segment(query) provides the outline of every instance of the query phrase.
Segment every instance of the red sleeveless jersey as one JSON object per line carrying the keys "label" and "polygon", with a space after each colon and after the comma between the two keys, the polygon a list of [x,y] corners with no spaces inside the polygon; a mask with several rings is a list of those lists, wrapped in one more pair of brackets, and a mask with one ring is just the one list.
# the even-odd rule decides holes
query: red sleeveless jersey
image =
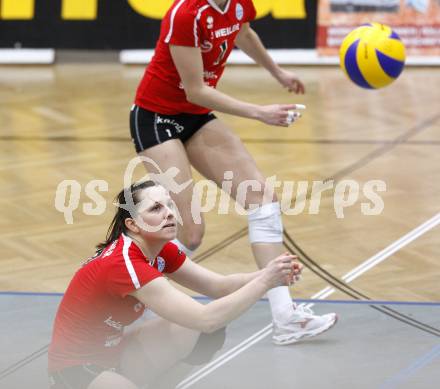
{"label": "red sleeveless jersey", "polygon": [[171,241],[165,245],[156,259],[148,260],[136,244],[128,237],[122,234],[119,239],[107,247],[97,256],[91,259],[79,269],[71,281],[57,311],[49,352],[49,372],[57,371],[70,366],[91,363],[104,367],[116,367],[119,360],[119,353],[124,327],[142,316],[146,306],[129,294],[156,278],[175,271],[182,265],[186,257]]}
{"label": "red sleeveless jersey", "polygon": [[215,88],[224,70],[225,63],[233,48],[235,39],[243,23],[249,22],[255,18],[256,12],[252,0],[228,0],[223,10],[218,7],[214,0],[176,0],[166,14],[162,22],[160,36],[156,46],[155,54],[145,72],[136,94],[135,104],[147,110],[167,115],[183,113],[203,114],[211,111],[208,109],[188,102],[178,73],[170,54],[169,45],[199,47],[202,53],[204,77],[204,82],[211,87]]}

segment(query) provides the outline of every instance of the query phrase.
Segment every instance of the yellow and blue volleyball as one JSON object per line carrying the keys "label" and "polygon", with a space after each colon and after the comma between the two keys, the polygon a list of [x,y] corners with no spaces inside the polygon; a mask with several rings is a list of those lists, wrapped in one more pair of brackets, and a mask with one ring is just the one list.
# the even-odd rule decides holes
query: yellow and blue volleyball
{"label": "yellow and blue volleyball", "polygon": [[405,47],[397,33],[387,26],[379,23],[368,23],[357,28],[350,32],[344,39],[340,48],[340,65],[351,81],[361,87],[369,89],[376,89],[384,87],[393,82],[401,73],[404,67],[406,57],[405,52]]}

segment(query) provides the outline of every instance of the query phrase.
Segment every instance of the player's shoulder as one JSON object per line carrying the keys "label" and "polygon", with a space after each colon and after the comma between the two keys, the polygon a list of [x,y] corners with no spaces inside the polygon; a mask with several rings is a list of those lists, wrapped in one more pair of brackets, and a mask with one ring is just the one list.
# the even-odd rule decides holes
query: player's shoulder
{"label": "player's shoulder", "polygon": [[159,256],[166,258],[175,258],[180,256],[185,255],[178,247],[177,245],[170,241],[166,243],[162,249],[159,254]]}
{"label": "player's shoulder", "polygon": [[125,262],[134,260],[138,259],[143,260],[146,258],[140,249],[133,241],[130,237],[122,233],[117,240],[114,241],[101,252],[100,259],[107,259],[106,263],[107,262],[116,262],[121,261]]}
{"label": "player's shoulder", "polygon": [[175,16],[180,15],[181,17],[186,15],[190,16],[197,15],[200,9],[208,4],[206,0],[179,0],[174,2],[171,8],[176,14],[177,15]]}
{"label": "player's shoulder", "polygon": [[245,5],[249,5],[254,6],[254,1],[252,0],[236,0],[237,3],[241,3]]}
{"label": "player's shoulder", "polygon": [[236,18],[240,21],[248,19],[254,19],[256,11],[255,10],[255,6],[253,0],[230,0],[229,8],[227,13],[234,14]]}
{"label": "player's shoulder", "polygon": [[172,242],[166,243],[157,257],[157,265],[160,272],[168,273],[172,273],[179,269],[186,260],[186,256],[184,252],[180,250],[178,246]]}

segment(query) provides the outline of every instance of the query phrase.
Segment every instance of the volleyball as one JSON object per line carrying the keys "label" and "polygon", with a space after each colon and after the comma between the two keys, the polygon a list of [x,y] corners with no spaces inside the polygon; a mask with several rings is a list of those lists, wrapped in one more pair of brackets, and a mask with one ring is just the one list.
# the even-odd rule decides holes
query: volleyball
{"label": "volleyball", "polygon": [[384,87],[393,82],[401,73],[404,67],[406,55],[405,54],[405,47],[397,33],[388,26],[378,23],[368,23],[357,28],[350,32],[344,39],[340,48],[340,66],[351,80],[358,86],[368,89],[376,89]]}

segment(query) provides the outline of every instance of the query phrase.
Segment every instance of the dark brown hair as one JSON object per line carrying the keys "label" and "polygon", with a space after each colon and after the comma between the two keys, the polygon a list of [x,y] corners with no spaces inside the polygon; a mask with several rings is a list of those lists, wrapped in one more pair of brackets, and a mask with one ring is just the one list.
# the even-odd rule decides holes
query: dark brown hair
{"label": "dark brown hair", "polygon": [[[138,183],[134,183],[127,188],[125,188],[116,196],[115,201],[117,204],[117,209],[112,221],[108,229],[105,240],[96,246],[97,251],[100,252],[107,246],[114,241],[118,239],[121,233],[126,234],[128,229],[125,224],[125,220],[131,217],[129,206],[132,205],[137,205],[141,200],[139,193],[144,189],[160,185],[151,180],[147,180]],[[131,204],[127,204],[127,199],[129,198],[133,199]]]}

